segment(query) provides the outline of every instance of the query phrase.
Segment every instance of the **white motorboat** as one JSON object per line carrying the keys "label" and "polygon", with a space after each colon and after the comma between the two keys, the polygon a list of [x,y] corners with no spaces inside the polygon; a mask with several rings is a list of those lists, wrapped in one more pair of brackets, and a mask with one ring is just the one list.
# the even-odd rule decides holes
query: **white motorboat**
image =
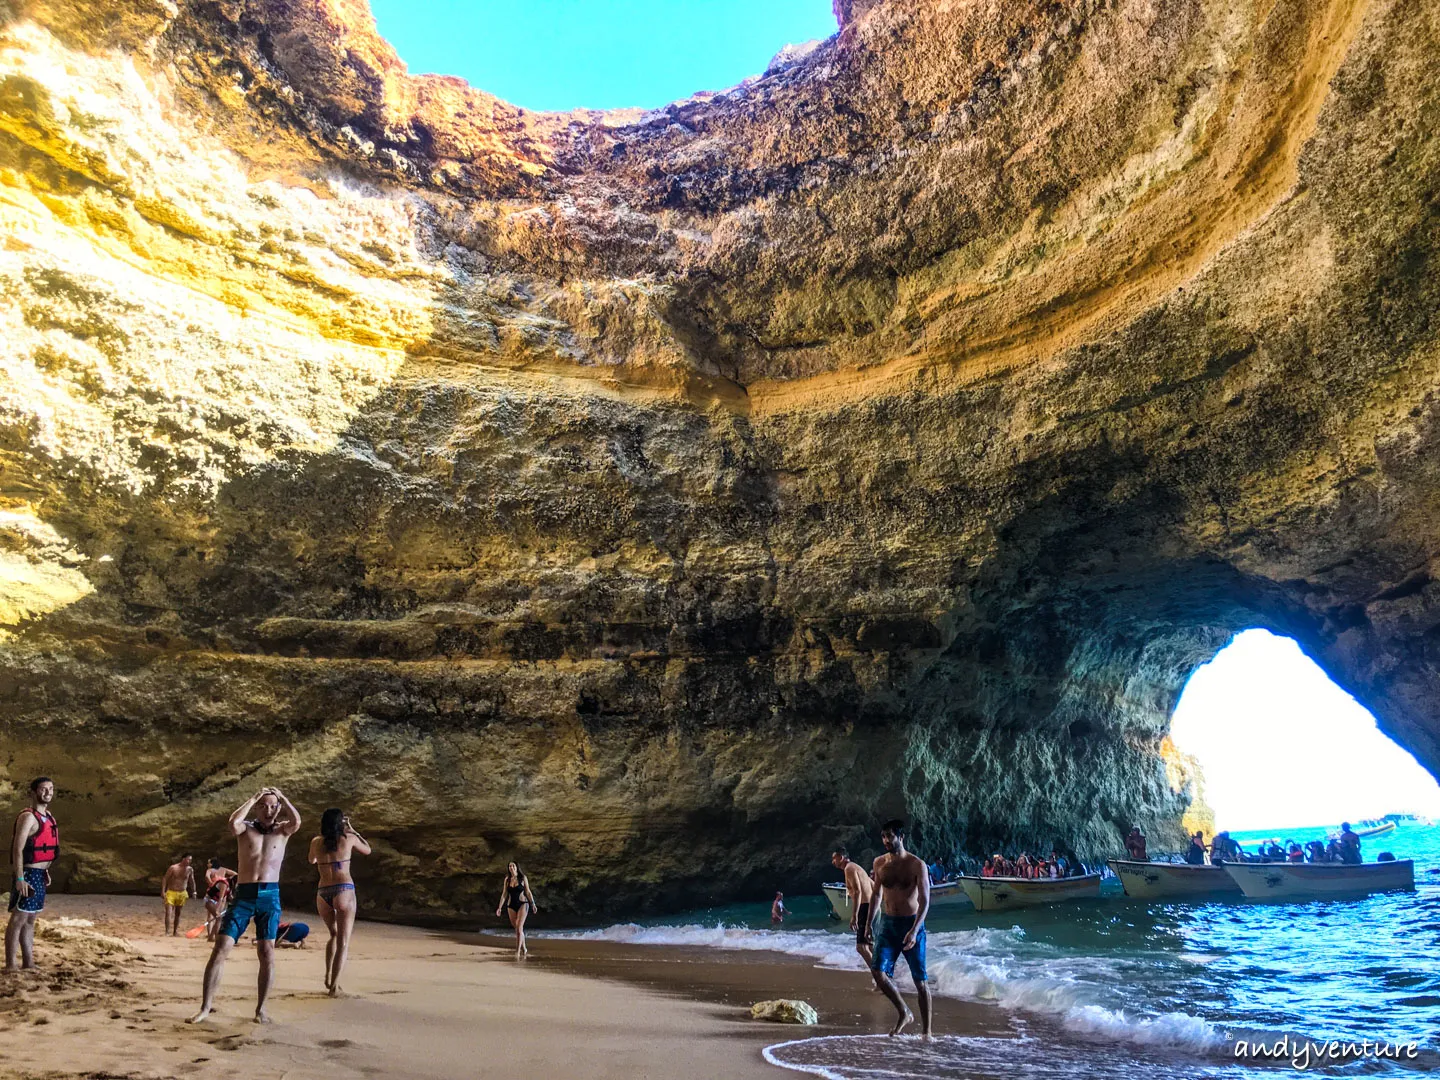
{"label": "white motorboat", "polygon": [[[1393,820],[1375,820],[1373,821],[1362,821],[1351,827],[1358,837],[1366,837],[1384,834],[1395,830],[1397,826]],[[1328,834],[1328,839],[1338,840],[1341,835],[1341,830],[1336,830]]]}
{"label": "white motorboat", "polygon": [[1158,862],[1112,859],[1107,862],[1120,879],[1127,896],[1142,899],[1174,899],[1239,897],[1243,893],[1231,876],[1219,865]]}
{"label": "white motorboat", "polygon": [[1247,897],[1256,899],[1299,900],[1358,897],[1381,891],[1414,890],[1414,872],[1412,859],[1361,864],[1313,863],[1224,863],[1223,868]]}
{"label": "white motorboat", "polygon": [[[967,897],[956,880],[931,885],[931,907],[970,903]],[[827,883],[822,886],[822,891],[828,900],[835,915],[848,924],[852,916],[852,909],[843,883]]]}
{"label": "white motorboat", "polygon": [[1053,903],[1099,896],[1101,875],[1096,872],[1062,878],[1035,878],[964,876],[957,879],[977,911],[1003,910],[1018,907]]}

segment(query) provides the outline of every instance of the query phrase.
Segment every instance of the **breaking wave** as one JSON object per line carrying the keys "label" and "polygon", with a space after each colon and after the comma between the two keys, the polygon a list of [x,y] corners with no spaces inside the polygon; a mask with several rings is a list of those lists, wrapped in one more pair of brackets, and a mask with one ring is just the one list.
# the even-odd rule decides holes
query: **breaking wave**
{"label": "breaking wave", "polygon": [[[1207,1020],[1177,1011],[1145,1016],[1117,1000],[1113,988],[1120,971],[1097,956],[1069,955],[1057,949],[1028,943],[1020,927],[930,933],[928,963],[933,992],[956,999],[995,1004],[1005,1008],[1056,1018],[1067,1031],[1144,1045],[1210,1050],[1224,1043],[1226,1036]],[[819,929],[764,930],[718,924],[710,925],[648,926],[621,924],[595,930],[549,935],[574,940],[604,941],[631,945],[676,946],[775,952],[809,959],[822,967],[861,972],[865,970],[849,936]],[[913,992],[914,986],[904,965],[897,965],[896,982],[902,991]]]}

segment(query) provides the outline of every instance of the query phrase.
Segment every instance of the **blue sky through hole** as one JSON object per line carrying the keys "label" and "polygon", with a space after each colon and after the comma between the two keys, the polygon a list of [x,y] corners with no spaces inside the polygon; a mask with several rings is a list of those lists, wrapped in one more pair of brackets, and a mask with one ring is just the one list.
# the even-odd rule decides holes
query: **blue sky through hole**
{"label": "blue sky through hole", "polygon": [[1177,747],[1198,757],[1205,775],[1208,800],[1216,812],[1217,828],[1239,830],[1325,825],[1394,813],[1416,813],[1440,819],[1440,785],[1413,757],[1377,729],[1373,716],[1329,678],[1293,641],[1255,628],[1242,633],[1190,678],[1175,712],[1171,732]]}
{"label": "blue sky through hole", "polygon": [[658,107],[702,90],[722,90],[763,71],[772,56],[785,45],[831,36],[837,29],[830,0],[527,0],[523,3],[486,0],[370,0],[380,33],[393,45],[412,73],[453,74],[514,104],[536,110],[566,110],[575,108]]}

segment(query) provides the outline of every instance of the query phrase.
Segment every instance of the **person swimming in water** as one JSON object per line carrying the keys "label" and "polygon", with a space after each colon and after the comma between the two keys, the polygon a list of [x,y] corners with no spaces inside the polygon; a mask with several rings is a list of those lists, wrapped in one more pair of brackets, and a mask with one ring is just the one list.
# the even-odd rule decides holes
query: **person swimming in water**
{"label": "person swimming in water", "polygon": [[354,855],[371,855],[372,848],[353,828],[347,815],[340,808],[329,808],[322,814],[320,835],[312,838],[307,859],[318,868],[319,876],[316,900],[317,912],[325,922],[330,935],[326,948],[326,965],[325,986],[333,998],[340,995],[339,979],[347,960],[359,901],[349,867]]}
{"label": "person swimming in water", "polygon": [[515,862],[508,862],[499,903],[496,910],[497,918],[506,911],[516,936],[516,959],[529,955],[523,930],[529,913],[538,911],[528,880]]}

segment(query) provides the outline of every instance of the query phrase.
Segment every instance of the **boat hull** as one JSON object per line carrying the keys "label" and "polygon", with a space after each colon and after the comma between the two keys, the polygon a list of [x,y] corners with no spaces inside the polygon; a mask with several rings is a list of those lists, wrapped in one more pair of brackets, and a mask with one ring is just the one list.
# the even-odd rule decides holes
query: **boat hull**
{"label": "boat hull", "polygon": [[1267,863],[1224,864],[1224,868],[1247,897],[1254,899],[1305,900],[1358,897],[1381,891],[1414,890],[1413,860],[1399,860],[1394,862],[1372,863],[1355,865]]}
{"label": "boat hull", "polygon": [[1367,827],[1355,830],[1357,836],[1362,838],[1381,835],[1394,831],[1397,827],[1394,822],[1386,822],[1379,825]]}
{"label": "boat hull", "polygon": [[[931,908],[935,907],[969,903],[967,896],[957,883],[953,881],[931,886]],[[824,884],[821,888],[835,915],[848,924],[852,916],[851,906],[843,884]]]}
{"label": "boat hull", "polygon": [[1087,874],[1073,877],[1056,879],[1036,879],[963,876],[959,881],[973,905],[980,911],[993,911],[1061,902],[1099,896],[1100,874]]}
{"label": "boat hull", "polygon": [[1222,866],[1148,862],[1114,859],[1107,862],[1120,879],[1127,896],[1139,899],[1170,899],[1239,897],[1243,895],[1240,887]]}

